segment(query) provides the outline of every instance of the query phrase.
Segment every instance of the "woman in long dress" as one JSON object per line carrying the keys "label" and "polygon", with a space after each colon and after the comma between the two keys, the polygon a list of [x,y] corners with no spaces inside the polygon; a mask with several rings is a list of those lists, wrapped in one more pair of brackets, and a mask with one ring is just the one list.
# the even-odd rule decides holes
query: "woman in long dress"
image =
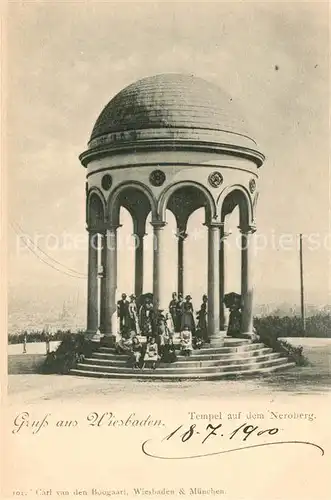
{"label": "woman in long dress", "polygon": [[131,294],[130,298],[130,302],[128,307],[129,309],[130,325],[130,329],[131,331],[135,331],[135,333],[139,335],[140,333],[139,321],[138,316],[138,311],[136,301],[136,296]]}
{"label": "woman in long dress", "polygon": [[204,342],[208,342],[208,338],[207,319],[207,311],[208,299],[207,295],[203,295],[202,299],[202,303],[200,309],[198,313],[198,321],[197,330],[199,330],[199,335],[201,339],[203,339]]}
{"label": "woman in long dress", "polygon": [[176,315],[174,323],[175,330],[176,332],[180,332],[181,330],[181,323],[182,319],[183,307],[184,302],[183,300],[183,296],[180,292],[178,295],[178,300],[176,306]]}
{"label": "woman in long dress", "polygon": [[166,320],[165,316],[162,311],[158,311],[157,329],[157,333],[156,340],[158,347],[158,353],[160,357],[162,357],[165,345],[168,343],[169,337],[169,336],[166,324]]}
{"label": "woman in long dress", "polygon": [[143,335],[148,337],[154,333],[154,315],[153,306],[152,302],[148,299],[147,298],[145,304],[142,305],[139,312],[139,322],[141,331]]}
{"label": "woman in long dress", "polygon": [[169,304],[169,312],[172,318],[172,320],[175,326],[177,319],[177,301],[178,303],[177,295],[174,291],[172,294],[172,299]]}
{"label": "woman in long dress", "polygon": [[229,322],[227,331],[227,335],[233,337],[240,336],[241,328],[242,314],[240,309],[240,305],[235,304],[230,307],[230,309]]}
{"label": "woman in long dress", "polygon": [[175,330],[174,324],[172,316],[170,312],[167,312],[165,315],[165,324],[167,333],[170,339],[171,338],[172,338],[174,334]]}
{"label": "woman in long dress", "polygon": [[189,295],[185,297],[185,301],[182,306],[182,310],[181,325],[180,331],[183,331],[185,329],[190,330],[193,336],[195,333],[195,324],[193,310],[193,306],[191,301],[192,299],[190,295]]}
{"label": "woman in long dress", "polygon": [[241,308],[241,296],[238,294],[233,292],[228,294],[224,298],[224,302],[226,307],[230,310],[228,327],[227,331],[227,335],[233,337],[240,336],[241,330],[242,315]]}

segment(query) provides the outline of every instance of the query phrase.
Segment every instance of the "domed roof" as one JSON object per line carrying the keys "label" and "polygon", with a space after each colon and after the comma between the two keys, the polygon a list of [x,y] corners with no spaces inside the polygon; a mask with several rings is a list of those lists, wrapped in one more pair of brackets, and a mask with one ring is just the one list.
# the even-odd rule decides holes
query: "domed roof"
{"label": "domed roof", "polygon": [[217,86],[200,78],[189,75],[179,74],[162,74],[144,78],[128,86],[118,93],[105,107],[98,118],[92,132],[90,142],[99,137],[107,134],[132,130],[176,128],[177,129],[199,129],[229,132],[249,137],[245,123],[232,98]]}

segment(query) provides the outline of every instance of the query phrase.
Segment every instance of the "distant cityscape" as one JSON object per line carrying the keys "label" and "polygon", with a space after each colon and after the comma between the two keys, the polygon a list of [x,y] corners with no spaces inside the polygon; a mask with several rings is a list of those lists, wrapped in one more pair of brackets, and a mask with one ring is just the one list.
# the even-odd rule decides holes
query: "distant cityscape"
{"label": "distant cityscape", "polygon": [[[47,298],[47,294],[43,294],[43,299],[24,298],[9,294],[8,317],[8,333],[11,334],[19,333],[23,331],[37,331],[46,330],[52,332],[59,330],[68,330],[75,331],[84,330],[86,326],[86,296],[76,293],[70,294],[66,300],[61,299],[62,294],[54,293],[51,300]],[[271,300],[267,303],[256,303],[253,314],[257,317],[275,315],[280,317],[289,316],[291,317],[300,315],[300,304],[290,300],[288,293],[284,301]],[[331,314],[331,304],[318,303],[313,304],[307,303],[305,306],[306,317],[318,314]],[[285,297],[279,291],[278,297]]]}

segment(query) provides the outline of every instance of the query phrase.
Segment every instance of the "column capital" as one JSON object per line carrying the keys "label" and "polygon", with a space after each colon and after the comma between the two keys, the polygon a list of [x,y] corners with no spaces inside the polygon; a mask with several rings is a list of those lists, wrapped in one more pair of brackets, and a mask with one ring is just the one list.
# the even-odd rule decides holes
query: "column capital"
{"label": "column capital", "polygon": [[225,231],[225,224],[223,223],[221,223],[221,229],[220,227],[221,233],[221,239],[222,241],[226,240],[230,235],[231,237],[232,231]]}
{"label": "column capital", "polygon": [[218,230],[224,227],[224,224],[219,222],[210,222],[202,224],[205,226],[209,229],[213,229]]}
{"label": "column capital", "polygon": [[101,227],[100,229],[89,227],[87,224],[85,230],[90,234],[88,235],[91,235],[102,234],[103,230],[102,232]]}
{"label": "column capital", "polygon": [[185,232],[185,229],[183,229],[177,228],[176,231],[175,236],[179,239],[184,240],[188,237],[188,233]]}
{"label": "column capital", "polygon": [[138,236],[138,238],[142,238],[141,239],[148,235],[149,234],[144,232],[146,231],[133,231],[132,235],[130,236]]}
{"label": "column capital", "polygon": [[151,221],[150,224],[152,225],[153,229],[162,229],[166,226],[167,222],[158,220],[154,220],[156,221]]}
{"label": "column capital", "polygon": [[134,232],[133,231],[132,236],[136,236],[140,239],[142,239],[146,236],[149,234],[144,232],[144,231],[142,232]]}
{"label": "column capital", "polygon": [[226,225],[225,221],[224,221],[220,223],[220,228],[223,233],[224,237],[230,236],[232,233],[232,231],[226,231],[225,228],[226,230]]}
{"label": "column capital", "polygon": [[107,231],[114,232],[116,232],[118,228],[122,227],[122,225],[120,224],[110,224],[112,225],[108,225],[105,229],[105,233],[107,233]]}
{"label": "column capital", "polygon": [[251,225],[238,226],[238,228],[242,234],[251,234],[255,233],[257,229],[255,224],[251,224]]}
{"label": "column capital", "polygon": [[142,237],[146,235],[146,217],[140,217],[134,216],[132,217],[133,221],[133,235],[135,235],[141,238]]}

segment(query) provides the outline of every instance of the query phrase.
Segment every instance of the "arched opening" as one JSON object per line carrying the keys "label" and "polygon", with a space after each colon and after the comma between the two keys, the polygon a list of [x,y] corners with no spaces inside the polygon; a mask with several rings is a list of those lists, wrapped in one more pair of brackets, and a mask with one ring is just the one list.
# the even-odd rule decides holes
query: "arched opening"
{"label": "arched opening", "polygon": [[104,224],[105,220],[105,211],[104,202],[100,194],[96,192],[92,191],[88,196],[87,205],[87,220],[88,228],[98,231],[103,229]]}
{"label": "arched opening", "polygon": [[187,239],[185,242],[185,253],[184,292],[190,294],[192,297],[192,301],[195,311],[199,309],[203,295],[207,293],[208,288],[207,277],[208,249],[208,233],[207,228],[204,224],[205,216],[204,208],[199,208],[192,213],[189,217],[187,225]]}
{"label": "arched opening", "polygon": [[240,224],[240,218],[239,207],[235,206],[231,212],[225,218],[225,228],[226,236],[224,243],[225,260],[226,262],[224,276],[224,294],[232,292],[240,294],[241,292],[241,235],[238,227]]}
{"label": "arched opening", "polygon": [[[176,221],[175,217],[171,211],[167,209],[166,214],[166,220],[167,222],[163,230],[163,260],[166,266],[166,279],[163,285],[165,295],[169,298],[168,302],[170,302],[172,292],[177,291],[177,277],[176,273],[177,267],[177,245],[175,236],[176,232]],[[145,244],[144,248],[145,252],[145,260],[146,264],[144,267],[144,293],[148,293],[153,291],[153,265],[155,242],[155,237],[152,224],[152,215],[150,212],[146,221],[146,229]]]}
{"label": "arched opening", "polygon": [[135,182],[131,181],[131,182],[120,184],[111,194],[108,200],[108,213],[110,225],[120,225],[120,210],[121,206],[125,207],[131,214],[134,220],[139,222],[146,220],[147,214],[151,211],[153,219],[156,219],[156,202],[154,197],[148,188],[143,184],[139,182]]}
{"label": "arched opening", "polygon": [[126,293],[128,297],[132,294],[136,295],[137,299],[146,291],[145,275],[151,261],[146,256],[146,241],[148,230],[147,218],[150,213],[155,218],[155,201],[147,187],[137,182],[122,183],[110,196],[108,202],[108,207],[109,227],[118,228],[117,233],[117,264],[118,272],[116,278],[117,291],[116,298],[119,299],[122,293]]}
{"label": "arched opening", "polygon": [[158,203],[158,213],[161,220],[165,220],[165,211],[167,208],[174,213],[175,217],[188,218],[191,213],[199,208],[205,208],[205,222],[210,223],[213,218],[217,215],[217,209],[213,198],[207,188],[198,183],[190,181],[184,181],[172,185],[163,191]]}
{"label": "arched opening", "polygon": [[102,260],[101,251],[103,234],[105,229],[105,202],[101,193],[95,189],[87,194],[87,200],[86,204],[87,210],[86,219],[89,233],[88,238],[88,303],[87,328],[90,333],[95,333],[100,323],[100,316],[101,286],[99,277],[102,264]]}
{"label": "arched opening", "polygon": [[[241,325],[242,333],[249,332],[252,328],[252,295],[250,271],[252,258],[250,250],[250,233],[253,226],[253,206],[249,195],[245,189],[241,187],[234,187],[220,197],[221,211],[221,218],[224,228],[223,232],[224,236],[221,246],[220,280],[223,298],[232,292],[241,296],[241,301],[240,312],[242,316]],[[228,318],[228,312],[222,304],[224,318]]]}
{"label": "arched opening", "polygon": [[[184,182],[171,186],[161,197],[159,205],[160,215],[166,217],[165,209],[171,211],[174,216],[176,222],[176,226],[174,234],[177,240],[177,293],[193,295],[197,297],[199,293],[195,288],[197,283],[193,277],[196,265],[191,258],[195,251],[201,247],[207,248],[202,244],[206,241],[206,231],[203,225],[210,222],[215,212],[215,205],[212,197],[207,189],[197,183],[189,182]],[[204,270],[206,276],[207,272],[206,266],[201,266]],[[204,252],[205,259],[201,262],[208,262]]]}
{"label": "arched opening", "polygon": [[118,268],[117,279],[117,294],[116,299],[119,300],[122,293],[126,293],[128,297],[134,292],[135,249],[135,241],[133,229],[133,220],[132,215],[128,209],[123,206],[122,205],[119,216],[121,225],[118,229],[117,238],[117,250],[118,254],[117,261]]}
{"label": "arched opening", "polygon": [[233,211],[237,206],[239,210],[239,226],[243,228],[248,226],[253,223],[253,209],[250,197],[244,188],[233,187],[233,189],[229,190],[224,197],[220,197],[219,202],[221,205],[221,220],[224,221],[225,217],[233,212]]}

